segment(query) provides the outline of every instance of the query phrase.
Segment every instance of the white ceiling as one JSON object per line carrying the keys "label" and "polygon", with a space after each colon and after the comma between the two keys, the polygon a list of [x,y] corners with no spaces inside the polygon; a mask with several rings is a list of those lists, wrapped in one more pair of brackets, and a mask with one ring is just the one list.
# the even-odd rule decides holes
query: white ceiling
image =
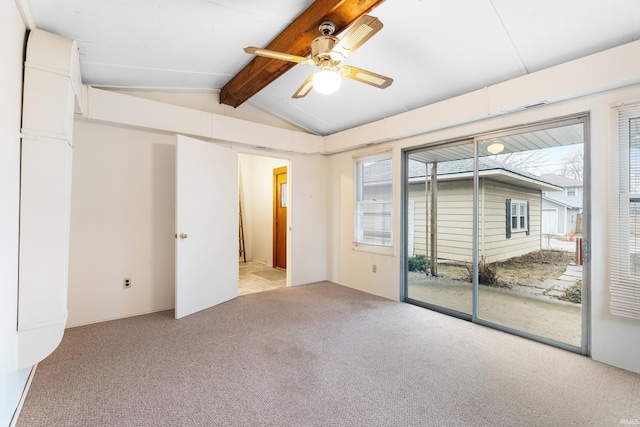
{"label": "white ceiling", "polygon": [[[312,92],[305,98],[292,100],[291,95],[316,68],[311,65],[297,65],[248,101],[252,105],[320,135],[326,135],[400,113],[603,50],[640,39],[640,0],[387,0],[371,13],[383,22],[384,28],[344,62],[391,77],[395,80],[389,88],[379,89],[344,78],[340,92],[326,96]],[[264,47],[313,2],[307,0],[27,0],[38,28],[78,40],[83,83],[97,86],[189,90],[219,90],[253,58],[242,51],[247,46]]]}

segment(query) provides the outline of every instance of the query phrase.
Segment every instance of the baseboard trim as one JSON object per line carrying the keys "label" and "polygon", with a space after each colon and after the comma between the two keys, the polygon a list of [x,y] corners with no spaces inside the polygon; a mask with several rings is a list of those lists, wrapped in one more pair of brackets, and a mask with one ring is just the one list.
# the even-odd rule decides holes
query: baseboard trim
{"label": "baseboard trim", "polygon": [[146,311],[137,312],[129,314],[110,317],[98,319],[86,322],[75,324],[71,324],[67,323],[66,329],[70,329],[72,328],[94,324],[115,320],[138,316],[155,313],[163,311],[172,310],[176,307],[173,306],[163,308],[159,308]]}

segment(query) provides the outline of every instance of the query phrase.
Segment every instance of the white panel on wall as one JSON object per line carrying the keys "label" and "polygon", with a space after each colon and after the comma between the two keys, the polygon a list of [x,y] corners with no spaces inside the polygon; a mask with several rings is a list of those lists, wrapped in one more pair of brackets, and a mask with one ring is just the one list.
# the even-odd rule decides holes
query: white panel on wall
{"label": "white panel on wall", "polygon": [[[67,184],[71,173],[71,150],[66,141],[42,138],[37,140],[23,139],[22,146],[22,179],[20,252],[19,329],[23,330],[51,322],[61,322],[66,314],[66,292],[68,253],[68,218],[70,197]],[[30,268],[35,265],[39,268]]]}
{"label": "white panel on wall", "polygon": [[93,119],[135,126],[143,128],[181,133],[210,139],[212,133],[210,113],[122,94],[89,87],[88,92],[88,118]]}
{"label": "white panel on wall", "polygon": [[30,34],[27,47],[27,59],[25,63],[22,128],[23,135],[21,151],[21,181],[18,322],[18,368],[30,367],[42,360],[56,348],[62,338],[67,319],[68,264],[70,219],[70,197],[73,123],[75,99],[71,79],[71,71],[79,67],[70,61],[78,59],[75,42],[41,30],[33,30]]}
{"label": "white panel on wall", "polygon": [[73,127],[74,97],[69,77],[30,67],[25,67],[25,81],[29,83],[25,85],[24,92],[23,123],[23,133],[44,135],[71,140]]}
{"label": "white panel on wall", "polygon": [[46,31],[34,29],[29,33],[29,42],[27,48],[27,66],[41,67],[46,69],[53,73],[70,76],[72,69],[76,68],[76,61],[78,60],[76,43],[72,40]]}
{"label": "white panel on wall", "polygon": [[[22,146],[20,249],[19,274],[20,281],[19,296],[18,328],[20,335],[19,347],[20,351],[19,363],[21,367],[33,365],[48,355],[60,341],[67,316],[68,250],[70,196],[71,148],[65,140],[41,138],[36,140],[23,139]],[[33,329],[47,328],[45,336],[54,340],[46,346],[40,346],[42,336]],[[36,343],[32,338],[39,339]]]}

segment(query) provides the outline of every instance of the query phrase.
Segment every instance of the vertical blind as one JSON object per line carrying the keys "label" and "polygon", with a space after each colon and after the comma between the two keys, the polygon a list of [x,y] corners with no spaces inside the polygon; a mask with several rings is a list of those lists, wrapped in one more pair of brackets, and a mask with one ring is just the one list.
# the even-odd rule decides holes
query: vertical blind
{"label": "vertical blind", "polygon": [[[623,106],[618,109],[619,118],[618,129],[618,143],[610,143],[611,177],[610,224],[611,229],[610,242],[610,291],[611,295],[610,310],[612,314],[636,319],[640,319],[640,103],[629,106]],[[615,171],[619,172],[614,176]]]}

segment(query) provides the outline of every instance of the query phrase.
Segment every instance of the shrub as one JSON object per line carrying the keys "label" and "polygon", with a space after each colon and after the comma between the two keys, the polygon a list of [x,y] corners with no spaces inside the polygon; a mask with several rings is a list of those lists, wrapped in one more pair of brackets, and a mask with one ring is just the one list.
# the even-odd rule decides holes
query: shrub
{"label": "shrub", "polygon": [[[507,285],[502,283],[498,278],[497,270],[494,265],[485,262],[484,258],[483,256],[478,264],[478,283],[482,285],[497,287],[507,287]],[[465,279],[470,282],[474,281],[473,280],[473,273],[472,264],[467,264],[467,273]]]}
{"label": "shrub", "polygon": [[425,255],[414,255],[408,259],[408,271],[427,272],[427,260]]}
{"label": "shrub", "polygon": [[560,296],[559,299],[570,302],[575,303],[581,303],[581,295],[582,281],[578,280],[577,282],[565,291],[564,295]]}

